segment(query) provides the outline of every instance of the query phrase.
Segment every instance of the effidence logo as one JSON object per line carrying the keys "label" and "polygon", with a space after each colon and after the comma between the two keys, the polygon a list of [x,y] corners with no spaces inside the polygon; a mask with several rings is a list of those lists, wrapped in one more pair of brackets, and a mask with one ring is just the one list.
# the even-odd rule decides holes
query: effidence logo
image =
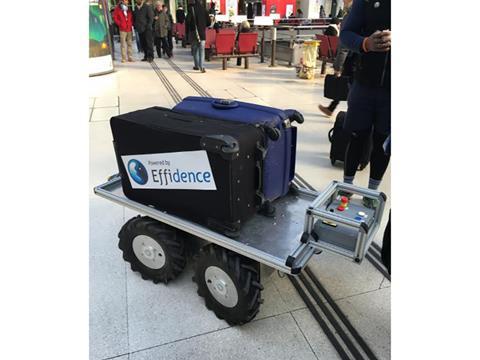
{"label": "effidence logo", "polygon": [[127,166],[130,177],[138,184],[141,185],[145,185],[148,181],[148,174],[145,167],[144,166],[141,162],[135,159],[130,159]]}
{"label": "effidence logo", "polygon": [[127,170],[132,188],[137,189],[177,189],[200,190],[215,190],[217,189],[206,151],[201,150],[197,151],[192,151],[169,153],[127,155],[121,156],[123,162]]}

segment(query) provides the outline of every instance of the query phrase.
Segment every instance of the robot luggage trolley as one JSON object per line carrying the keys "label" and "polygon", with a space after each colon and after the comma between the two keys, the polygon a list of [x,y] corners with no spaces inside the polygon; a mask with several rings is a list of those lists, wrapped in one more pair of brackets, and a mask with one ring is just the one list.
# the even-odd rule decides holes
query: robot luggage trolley
{"label": "robot luggage trolley", "polygon": [[[261,267],[264,276],[275,269],[290,275],[298,275],[313,255],[325,250],[347,257],[358,263],[362,261],[380,225],[385,206],[386,196],[382,193],[334,181],[321,192],[312,191],[310,186],[296,174],[291,186],[292,190],[286,196],[275,201],[277,212],[275,219],[258,214],[244,224],[237,238],[228,237],[203,226],[157,209],[128,199],[122,191],[120,175],[114,175],[105,183],[94,188],[97,195],[145,215],[135,217],[126,222],[119,233],[119,247],[122,251],[124,260],[130,262],[132,270],[139,272],[143,279],[158,283],[171,281],[181,273],[186,263],[185,245],[195,242],[200,244],[198,251],[194,251],[194,280],[198,287],[198,294],[205,299],[206,306],[220,318],[233,325],[246,323],[254,318],[262,301],[260,293],[263,288],[260,277]],[[374,205],[369,208],[362,205],[362,198],[369,198]],[[352,194],[351,198],[341,195],[340,191]]]}

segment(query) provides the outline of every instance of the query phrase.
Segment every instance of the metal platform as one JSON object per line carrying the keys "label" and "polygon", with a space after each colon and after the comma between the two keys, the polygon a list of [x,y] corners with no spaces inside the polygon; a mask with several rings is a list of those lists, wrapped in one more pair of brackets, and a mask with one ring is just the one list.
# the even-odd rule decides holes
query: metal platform
{"label": "metal platform", "polygon": [[94,188],[94,192],[100,196],[114,202],[198,237],[226,248],[278,270],[291,274],[296,274],[305,266],[316,250],[307,244],[301,243],[300,239],[304,229],[306,209],[318,195],[318,193],[298,185],[298,194],[289,194],[273,203],[276,209],[276,216],[271,218],[258,214],[244,224],[238,237],[234,239],[218,233],[204,226],[129,199],[123,194],[120,176],[114,176],[107,182]]}

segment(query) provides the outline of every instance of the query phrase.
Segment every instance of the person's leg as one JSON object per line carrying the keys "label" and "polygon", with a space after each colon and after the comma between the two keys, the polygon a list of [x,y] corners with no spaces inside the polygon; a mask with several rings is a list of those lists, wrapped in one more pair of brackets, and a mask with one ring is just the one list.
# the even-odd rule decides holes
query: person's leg
{"label": "person's leg", "polygon": [[142,50],[143,50],[144,56],[142,60],[143,61],[145,61],[147,58],[146,45],[145,32],[141,32],[143,33],[139,33],[140,42]]}
{"label": "person's leg", "polygon": [[145,31],[146,35],[145,39],[146,47],[147,59],[153,60],[154,55],[153,50],[153,34],[152,29],[148,29]]}
{"label": "person's leg", "polygon": [[124,62],[126,61],[126,46],[127,46],[126,42],[127,32],[120,31],[120,35],[121,53],[121,61]]}
{"label": "person's leg", "polygon": [[192,52],[194,63],[194,69],[198,70],[199,68],[199,44],[197,40],[195,39],[193,39],[191,44]]}
{"label": "person's leg", "polygon": [[137,51],[140,53],[144,52],[143,51],[143,49],[141,45],[141,38],[139,33],[136,29],[135,31],[135,36],[137,48]]}
{"label": "person's leg", "polygon": [[347,146],[344,165],[344,182],[352,184],[357,170],[360,164],[362,157],[370,139],[371,129],[356,131],[351,133],[350,143]]}
{"label": "person's leg", "polygon": [[160,59],[162,57],[161,50],[161,38],[157,36],[156,35],[154,39],[155,49],[157,53],[157,55]]}
{"label": "person's leg", "polygon": [[328,107],[329,110],[333,113],[340,102],[341,101],[336,100],[332,100],[329,106]]}
{"label": "person's leg", "polygon": [[351,133],[350,142],[347,146],[344,165],[344,182],[352,184],[362,156],[370,138],[371,131],[375,118],[375,98],[370,89],[355,83],[350,91],[348,101],[348,110],[345,119],[344,126],[344,130]]}
{"label": "person's leg", "polygon": [[199,46],[199,67],[202,72],[205,72],[204,64],[205,58],[205,40],[201,40]]}
{"label": "person's leg", "polygon": [[169,29],[167,37],[168,43],[169,54],[171,54],[168,56],[172,56],[171,55],[173,48],[173,42],[172,37],[173,37],[171,29],[170,31]]}
{"label": "person's leg", "polygon": [[387,134],[382,134],[374,131],[373,136],[373,147],[370,159],[370,177],[368,186],[370,189],[377,190],[380,184],[384,174],[388,166],[390,158],[390,155],[387,155],[384,150],[383,145],[388,136]]}
{"label": "person's leg", "polygon": [[126,36],[127,47],[128,61],[133,61],[133,47],[132,49],[133,34],[132,32],[128,32]]}
{"label": "person's leg", "polygon": [[380,184],[384,174],[388,166],[390,158],[390,155],[386,153],[383,146],[390,133],[391,115],[391,105],[390,92],[383,89],[376,89],[376,108],[373,138],[373,146],[370,163],[370,173],[369,188],[376,190]]}
{"label": "person's leg", "polygon": [[168,41],[166,37],[162,37],[164,38],[161,38],[163,53],[168,55],[169,57]]}

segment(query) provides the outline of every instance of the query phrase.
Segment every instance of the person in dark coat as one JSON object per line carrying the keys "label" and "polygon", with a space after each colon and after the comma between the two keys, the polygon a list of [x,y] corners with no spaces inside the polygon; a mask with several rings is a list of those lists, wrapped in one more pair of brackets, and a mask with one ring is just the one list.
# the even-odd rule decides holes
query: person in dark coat
{"label": "person in dark coat", "polygon": [[167,41],[170,51],[170,57],[174,55],[172,55],[173,47],[173,18],[167,6],[164,3],[163,8],[163,12],[167,15],[169,22],[168,21],[167,36]]}
{"label": "person in dark coat", "polygon": [[168,55],[169,59],[171,56],[171,52],[169,48],[167,39],[168,31],[168,25],[169,21],[168,16],[164,11],[163,7],[160,1],[157,1],[155,6],[154,15],[154,29],[155,41],[154,41],[158,57],[161,58],[162,56],[162,49],[164,54]]}
{"label": "person in dark coat", "polygon": [[185,21],[185,12],[182,6],[183,5],[179,5],[177,10],[176,11],[176,19],[177,23],[183,24]]}
{"label": "person in dark coat", "polygon": [[194,0],[188,0],[188,13],[186,19],[186,32],[191,40],[192,48],[192,52],[194,60],[194,70],[199,70],[203,73],[206,72],[204,67],[205,51],[206,29],[210,24],[210,17],[201,3]]}
{"label": "person in dark coat", "polygon": [[134,13],[134,24],[135,28],[138,32],[140,37],[141,46],[144,51],[144,57],[141,61],[153,61],[153,27],[154,13],[152,7],[143,0],[136,0],[136,5]]}
{"label": "person in dark coat", "polygon": [[[368,1],[362,0],[355,0],[340,33],[340,39],[342,44],[351,51],[357,54],[353,85],[350,90],[348,100],[348,110],[343,128],[351,134],[344,164],[344,182],[352,184],[360,161],[361,154],[368,141],[373,137],[373,147],[370,159],[370,170],[369,189],[377,190],[389,163],[390,155],[385,153],[383,146],[391,131],[391,59],[390,55],[391,45],[391,0]],[[375,199],[364,198],[364,205],[372,208],[375,204]]]}

